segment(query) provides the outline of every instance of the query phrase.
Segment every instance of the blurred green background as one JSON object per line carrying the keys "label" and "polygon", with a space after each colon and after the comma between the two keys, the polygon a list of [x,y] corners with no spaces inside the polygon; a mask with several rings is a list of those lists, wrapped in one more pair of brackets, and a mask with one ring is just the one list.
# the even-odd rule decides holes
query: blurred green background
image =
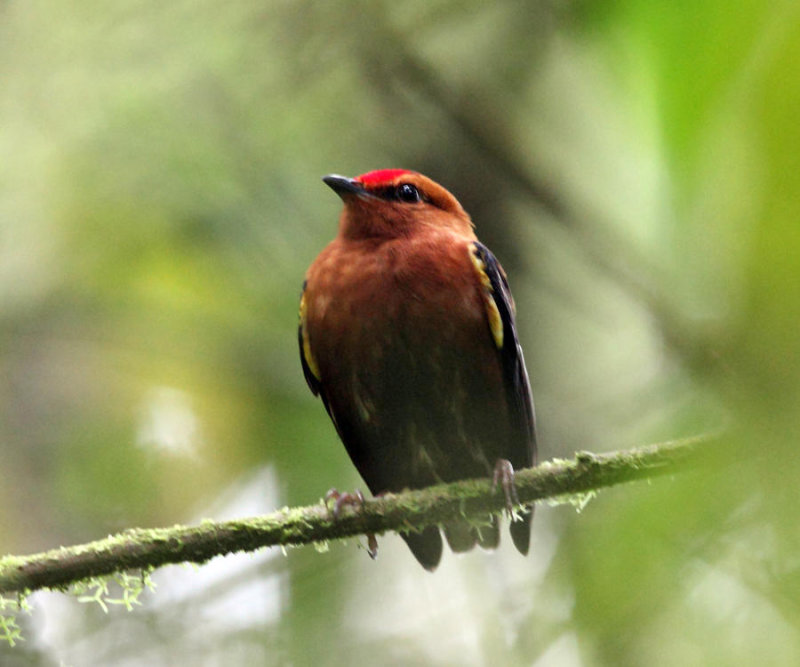
{"label": "blurred green background", "polygon": [[361,484],[321,406],[305,387],[296,349],[297,304],[305,267],[334,235],[341,203],[319,180],[322,175],[400,166],[423,171],[456,194],[509,274],[538,413],[541,459],[626,447],[726,427],[726,454],[716,469],[605,492],[578,514],[571,506],[540,506],[528,559],[504,545],[496,552],[446,557],[435,575],[422,571],[397,536],[383,536],[377,563],[355,542],[222,559],[196,570],[174,566],[155,575],[159,588],[135,612],[109,611],[56,594],[36,594],[32,616],[22,618],[25,644],[0,650],[2,665],[406,665],[786,665],[800,662],[800,467],[796,450],[800,433],[800,5],[795,1],[418,2],[62,2],[5,0],[0,11],[0,550],[24,553],[98,538],[121,529],[253,514],[316,501],[333,485],[347,490]]}

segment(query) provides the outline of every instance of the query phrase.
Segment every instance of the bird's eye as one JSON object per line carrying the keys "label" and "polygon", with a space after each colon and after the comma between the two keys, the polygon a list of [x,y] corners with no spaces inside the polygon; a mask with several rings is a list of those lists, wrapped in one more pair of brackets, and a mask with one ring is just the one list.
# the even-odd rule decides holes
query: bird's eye
{"label": "bird's eye", "polygon": [[396,196],[398,200],[408,203],[415,203],[421,201],[421,196],[417,188],[413,185],[406,183],[399,185],[396,190]]}

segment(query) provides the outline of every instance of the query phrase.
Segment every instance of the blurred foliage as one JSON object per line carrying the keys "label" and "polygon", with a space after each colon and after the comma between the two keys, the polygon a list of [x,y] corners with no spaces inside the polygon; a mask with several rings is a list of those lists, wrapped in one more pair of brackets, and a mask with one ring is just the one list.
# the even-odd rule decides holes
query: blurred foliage
{"label": "blurred foliage", "polygon": [[0,650],[3,665],[313,664],[702,665],[795,664],[800,658],[800,593],[797,444],[800,433],[800,124],[800,5],[791,0],[688,3],[635,0],[552,2],[180,2],[7,2],[0,4],[0,358],[0,530],[3,551],[22,553],[90,539],[127,527],[161,525],[313,502],[330,487],[351,488],[359,482],[320,405],[305,388],[296,352],[296,306],[305,267],[335,233],[339,204],[318,177],[400,165],[426,173],[456,193],[509,273],[538,411],[543,459],[582,449],[612,449],[727,426],[733,467],[604,493],[579,514],[565,507],[539,509],[532,555],[524,560],[510,550],[446,558],[436,575],[424,573],[394,536],[383,537],[377,564],[351,543],[213,563],[199,571],[155,574],[159,589],[132,613],[101,611],[55,595],[36,595],[22,646]]}

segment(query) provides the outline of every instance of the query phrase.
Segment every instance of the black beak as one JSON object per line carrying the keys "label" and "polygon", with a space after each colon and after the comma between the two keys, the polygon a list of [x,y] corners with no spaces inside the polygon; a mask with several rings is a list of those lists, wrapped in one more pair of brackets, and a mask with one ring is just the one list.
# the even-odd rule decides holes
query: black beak
{"label": "black beak", "polygon": [[360,197],[371,196],[360,183],[353,179],[334,174],[323,176],[323,182],[333,189],[339,196],[343,198],[349,194],[353,194]]}

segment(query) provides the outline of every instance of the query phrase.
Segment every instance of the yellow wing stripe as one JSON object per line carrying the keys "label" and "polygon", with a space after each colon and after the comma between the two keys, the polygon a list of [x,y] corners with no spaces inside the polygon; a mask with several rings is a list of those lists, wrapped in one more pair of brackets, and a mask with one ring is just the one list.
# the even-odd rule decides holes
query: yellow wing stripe
{"label": "yellow wing stripe", "polygon": [[302,341],[302,351],[306,364],[311,372],[318,381],[321,381],[319,369],[311,351],[311,348],[306,323],[306,296],[303,292],[300,302],[299,313]]}
{"label": "yellow wing stripe", "polygon": [[493,290],[490,279],[487,273],[485,264],[478,254],[478,248],[471,244],[470,247],[470,259],[483,287],[483,298],[491,333],[497,348],[502,350],[504,339],[504,328],[500,313],[493,297]]}

